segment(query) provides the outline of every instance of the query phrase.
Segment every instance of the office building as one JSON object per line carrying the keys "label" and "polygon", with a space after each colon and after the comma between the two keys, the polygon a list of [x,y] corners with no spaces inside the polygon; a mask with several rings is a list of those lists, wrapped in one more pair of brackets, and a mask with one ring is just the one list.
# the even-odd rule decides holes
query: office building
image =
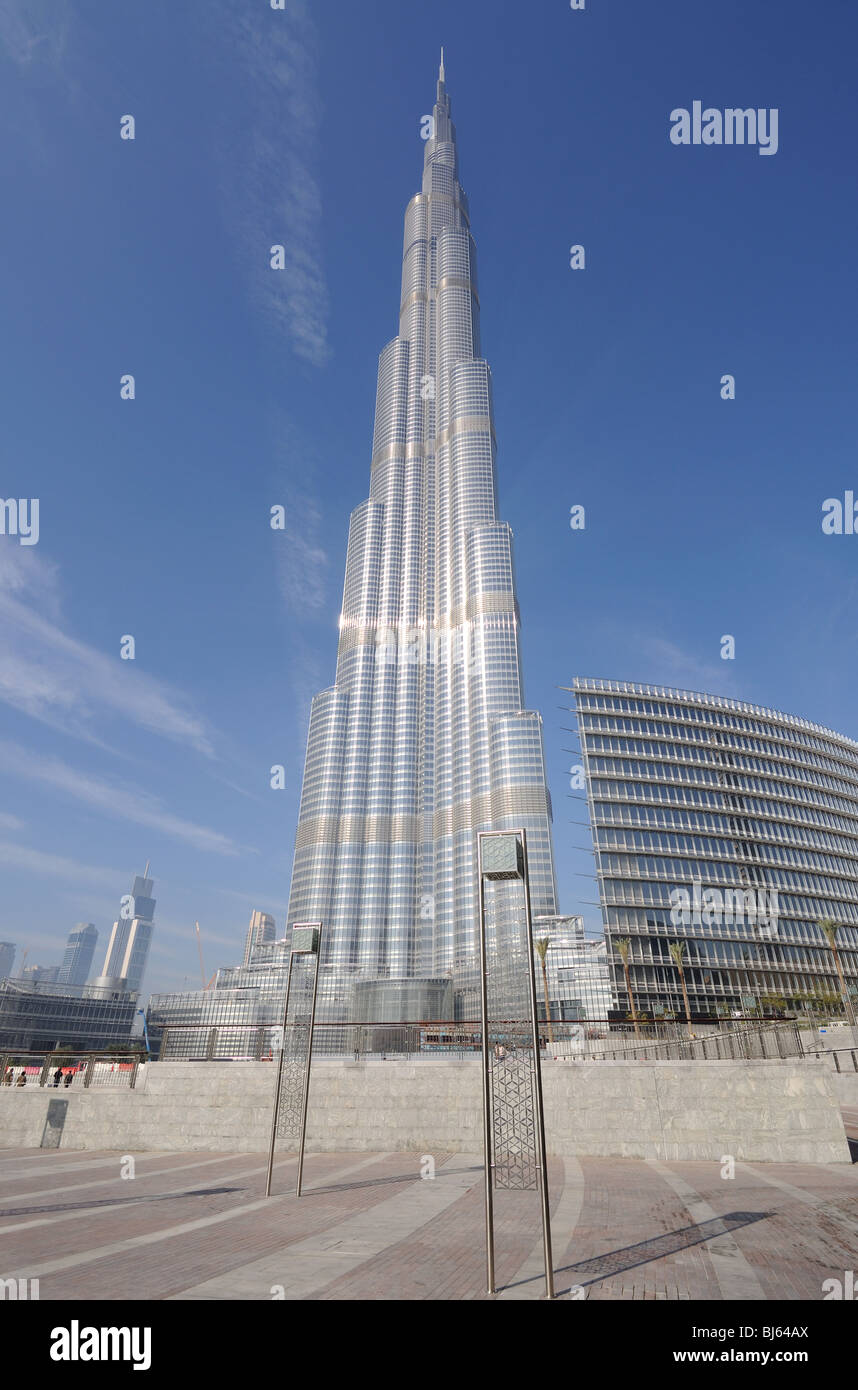
{"label": "office building", "polygon": [[246,940],[243,965],[248,967],[254,958],[254,954],[258,947],[273,943],[276,938],[276,926],[274,917],[262,911],[254,910],[251,915]]}
{"label": "office building", "polygon": [[74,986],[83,986],[88,980],[98,936],[98,932],[93,923],[79,923],[69,935],[67,945],[57,978],[58,983]]}
{"label": "office building", "polygon": [[138,996],[125,990],[99,989],[93,986],[76,987],[42,982],[30,983],[17,979],[0,980],[0,1051],[47,1051],[60,1046],[75,1048],[81,1051],[110,1049],[113,1045],[130,1043]]}
{"label": "office building", "polygon": [[57,982],[60,966],[49,967],[34,965],[22,970],[20,977],[26,984],[49,984]]}
{"label": "office building", "polygon": [[728,698],[656,686],[580,678],[573,686],[604,924],[621,1012],[631,1008],[617,941],[628,940],[631,988],[639,1011],[683,1015],[681,982],[670,944],[685,944],[681,964],[693,1014],[714,1014],[776,1009],[781,1001],[791,1010],[813,1009],[828,998],[837,1007],[842,992],[835,957],[818,922],[828,918],[840,924],[835,941],[847,988],[858,998],[858,742],[802,718]]}

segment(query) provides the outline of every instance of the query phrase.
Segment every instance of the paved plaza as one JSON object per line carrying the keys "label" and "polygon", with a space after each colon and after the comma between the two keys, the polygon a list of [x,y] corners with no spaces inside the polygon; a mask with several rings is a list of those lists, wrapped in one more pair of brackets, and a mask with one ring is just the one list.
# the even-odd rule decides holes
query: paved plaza
{"label": "paved plaza", "polygon": [[[304,1197],[293,1196],[296,1160],[278,1156],[271,1199],[264,1198],[265,1158],[260,1154],[153,1153],[134,1156],[134,1178],[120,1176],[132,1166],[120,1153],[16,1149],[0,1153],[0,1278],[38,1279],[41,1300],[193,1299],[198,1300],[454,1300],[484,1298],[484,1222],[482,1168],[479,1155],[387,1153],[307,1155]],[[854,1268],[858,1246],[858,1165],[735,1164],[735,1177],[724,1178],[719,1163],[556,1158],[549,1161],[557,1295],[569,1299],[822,1300],[822,1282]],[[535,1299],[543,1295],[541,1241],[536,1193],[500,1192],[496,1194],[497,1272],[501,1299]],[[848,1134],[858,1140],[858,1110],[845,1113]]]}

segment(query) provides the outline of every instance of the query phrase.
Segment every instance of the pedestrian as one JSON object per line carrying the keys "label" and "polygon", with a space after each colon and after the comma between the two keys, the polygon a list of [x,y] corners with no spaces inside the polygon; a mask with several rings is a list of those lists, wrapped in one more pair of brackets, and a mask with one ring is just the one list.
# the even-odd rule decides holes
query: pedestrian
{"label": "pedestrian", "polygon": [[6,1071],[4,1077],[4,1085],[11,1086],[13,1082],[13,1071],[12,1067],[8,1067]]}
{"label": "pedestrian", "polygon": [[62,1068],[58,1067],[55,1071],[53,1077],[53,1084],[56,1089],[60,1086],[63,1076]]}
{"label": "pedestrian", "polygon": [[64,1087],[68,1089],[72,1083],[74,1073],[74,1069],[71,1069],[66,1072],[64,1079]]}
{"label": "pedestrian", "polygon": [[16,1083],[17,1087],[22,1087],[26,1085],[26,1070],[23,1068]]}

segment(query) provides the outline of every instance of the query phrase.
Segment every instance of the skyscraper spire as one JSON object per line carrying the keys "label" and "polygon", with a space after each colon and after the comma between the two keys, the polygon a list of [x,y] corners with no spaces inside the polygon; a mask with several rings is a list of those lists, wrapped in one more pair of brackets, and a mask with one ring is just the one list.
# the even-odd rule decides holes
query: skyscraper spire
{"label": "skyscraper spire", "polygon": [[540,715],[524,708],[512,534],[497,512],[491,372],[481,353],[475,248],[467,197],[459,182],[456,144],[442,56],[431,134],[425,139],[422,187],[406,206],[398,332],[380,355],[368,498],[351,514],[335,683],[313,699],[287,921],[323,921],[321,1018],[349,1017],[365,981],[384,980],[385,1009],[400,989],[404,1019],[432,1017],[429,987],[452,975],[459,1017],[475,1018],[476,1000],[471,994],[476,946],[476,834],[482,830],[527,829],[533,915],[553,915],[557,909]]}
{"label": "skyscraper spire", "polygon": [[444,56],[444,50],[442,45],[441,48],[440,64],[439,75],[439,82],[445,82]]}

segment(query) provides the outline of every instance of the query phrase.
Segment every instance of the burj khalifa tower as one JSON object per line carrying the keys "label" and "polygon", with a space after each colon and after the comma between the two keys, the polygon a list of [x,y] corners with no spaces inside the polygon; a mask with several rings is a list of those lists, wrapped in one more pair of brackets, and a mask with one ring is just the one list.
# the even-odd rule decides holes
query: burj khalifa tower
{"label": "burj khalifa tower", "polygon": [[[323,922],[321,1016],[347,1018],[356,986],[382,981],[387,1017],[440,1017],[431,988],[449,980],[457,1017],[474,1017],[471,987],[478,940],[477,831],[527,828],[533,916],[554,915],[556,894],[541,716],[524,707],[512,531],[498,515],[491,371],[481,355],[476,257],[467,197],[459,183],[457,147],[442,53],[435,105],[421,132],[425,139],[422,187],[405,208],[399,331],[380,354],[368,497],[351,514],[335,679],[312,703],[287,920]],[[407,1003],[391,1011],[391,996],[398,989]]]}

